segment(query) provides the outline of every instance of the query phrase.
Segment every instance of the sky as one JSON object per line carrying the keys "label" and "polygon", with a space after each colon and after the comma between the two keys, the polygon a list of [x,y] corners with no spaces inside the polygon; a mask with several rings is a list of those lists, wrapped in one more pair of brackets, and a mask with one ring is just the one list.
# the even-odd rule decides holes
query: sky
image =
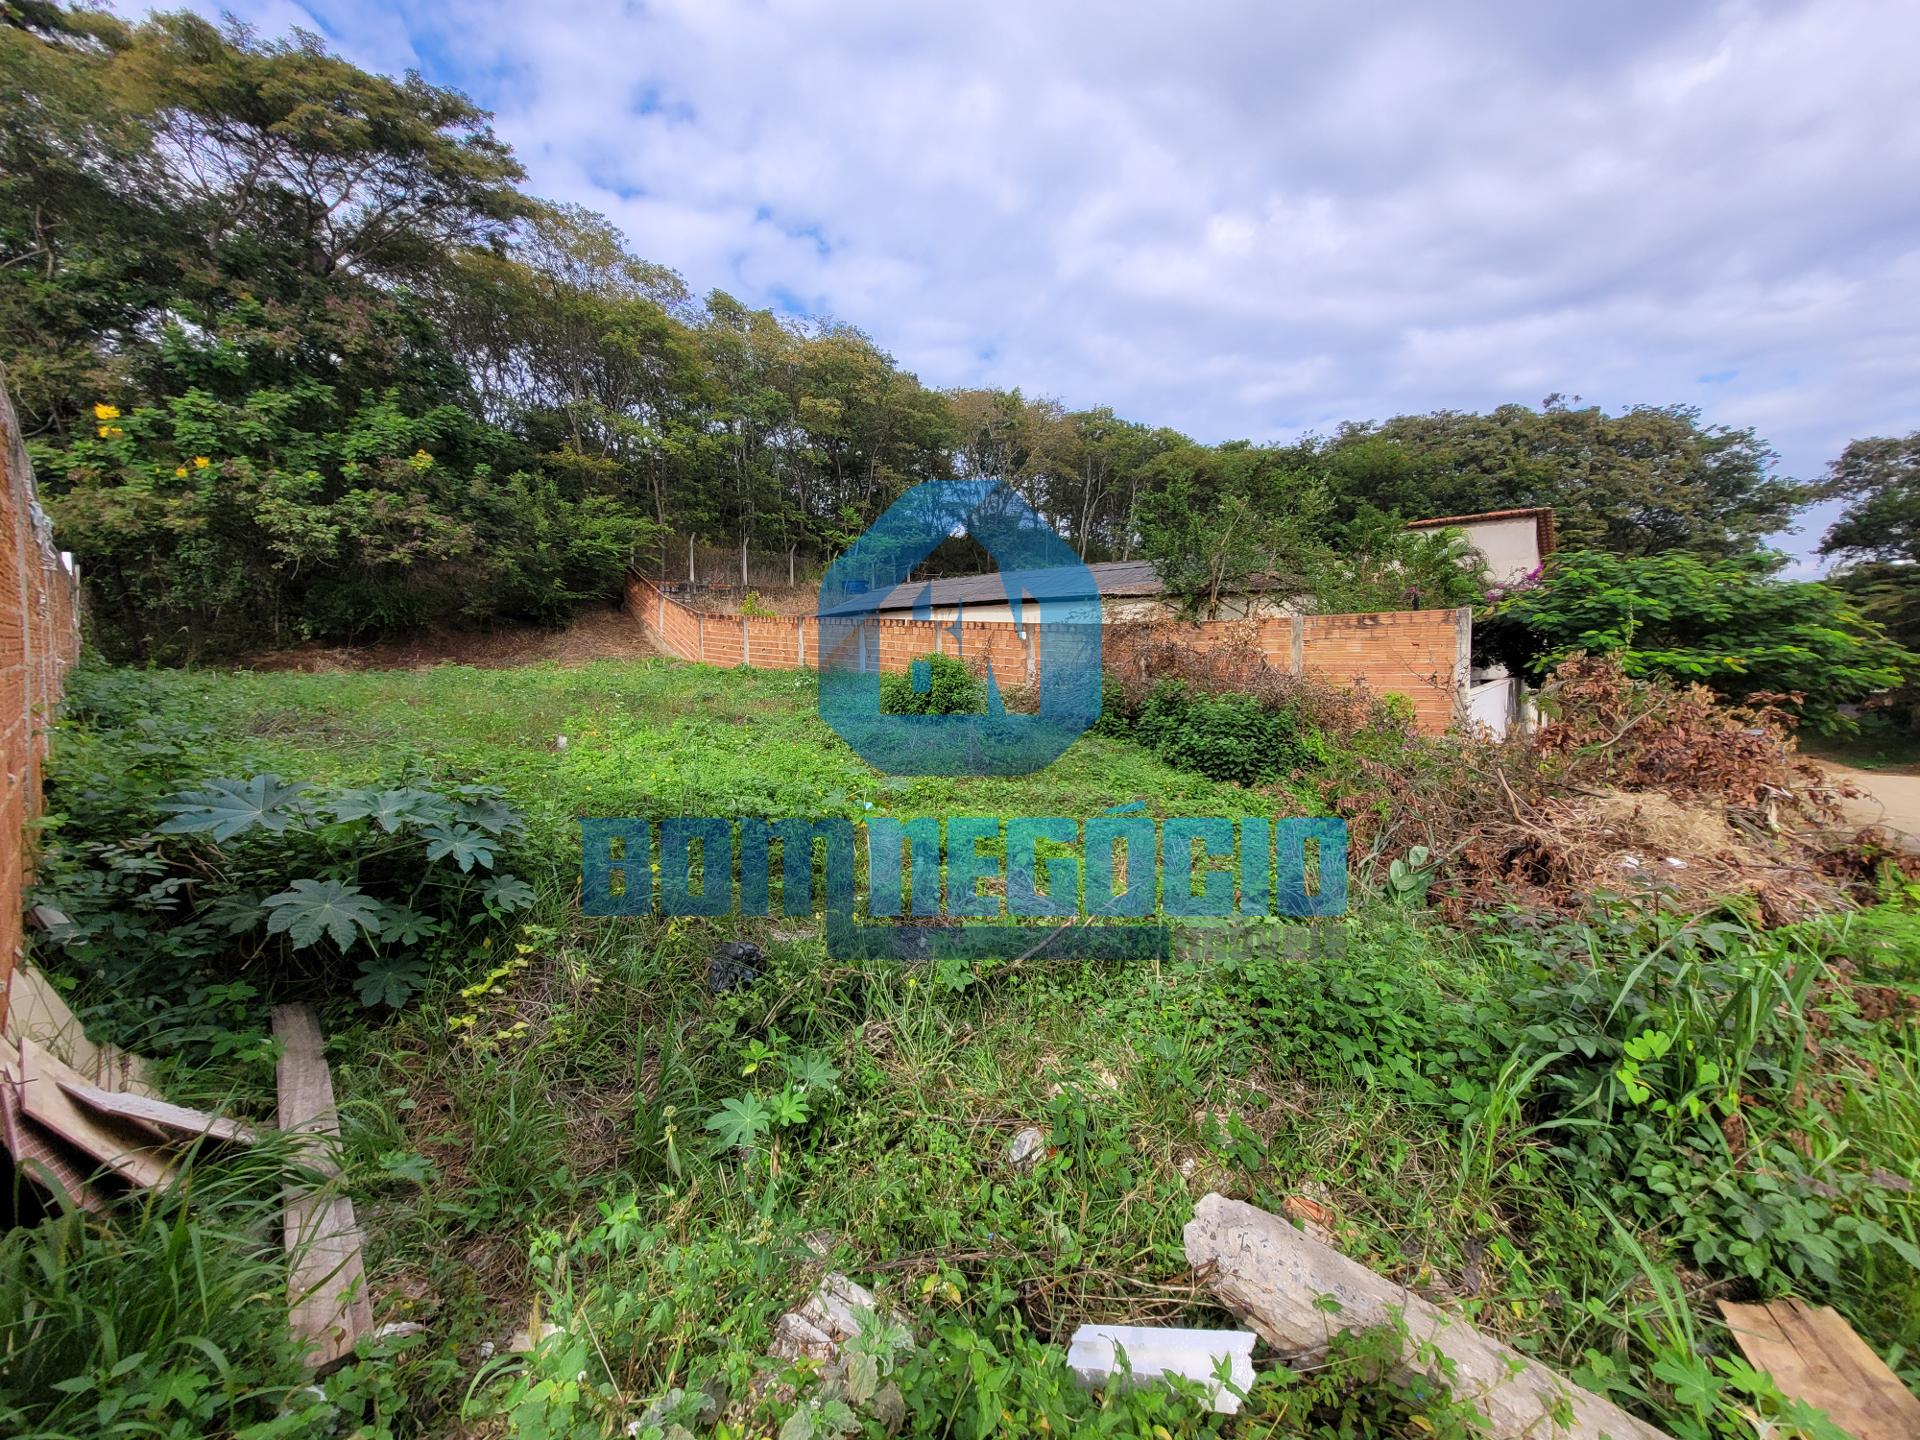
{"label": "sky", "polygon": [[[654,5],[601,0],[230,0],[224,7],[270,36],[303,26],[360,65],[459,87],[492,111],[539,194],[607,213],[641,256],[677,268],[693,289],[857,324],[930,386],[1009,386],[1214,440],[1286,440],[1348,420],[1575,395],[1606,406],[1688,403],[1715,423],[1754,428],[1780,452],[1782,474],[1816,479],[1851,437],[1920,430],[1920,4],[1910,0],[1707,3],[1161,3],[672,0]],[[1825,506],[1776,543],[1805,558],[1833,513]]]}

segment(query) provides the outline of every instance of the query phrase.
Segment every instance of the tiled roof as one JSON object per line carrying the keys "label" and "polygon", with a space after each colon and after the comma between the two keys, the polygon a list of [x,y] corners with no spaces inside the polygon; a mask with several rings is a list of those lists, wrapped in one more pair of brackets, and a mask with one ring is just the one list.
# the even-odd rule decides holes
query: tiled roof
{"label": "tiled roof", "polygon": [[1554,521],[1554,511],[1549,507],[1527,507],[1436,518],[1407,522],[1407,529],[1430,529],[1446,527],[1462,527],[1481,522],[1531,518],[1535,521],[1539,552],[1543,558],[1554,551],[1557,542]]}
{"label": "tiled roof", "polygon": [[1007,603],[1009,591],[1040,600],[1068,600],[1089,598],[1084,578],[1089,571],[1101,597],[1158,595],[1164,587],[1151,562],[1138,560],[985,574],[900,584],[880,597],[851,596],[839,608],[869,613],[888,613],[911,610],[917,606],[991,605]]}

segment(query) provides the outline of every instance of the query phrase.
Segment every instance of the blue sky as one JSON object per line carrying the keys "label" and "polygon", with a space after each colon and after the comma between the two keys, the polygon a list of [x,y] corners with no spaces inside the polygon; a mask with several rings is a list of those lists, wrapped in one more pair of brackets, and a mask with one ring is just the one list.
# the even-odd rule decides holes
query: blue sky
{"label": "blue sky", "polygon": [[[1570,394],[1607,405],[1688,402],[1716,421],[1758,427],[1793,476],[1816,477],[1850,437],[1920,429],[1920,4],[1899,0],[1705,4],[1341,4],[849,3],[454,0],[242,0],[225,7],[270,35],[308,27],[358,63],[461,87],[490,109],[541,194],[605,211],[642,255],[751,302],[827,314],[863,327],[930,385],[1009,385],[1214,439],[1284,439],[1351,419]],[[1828,518],[1815,511],[1782,546],[1808,553]]]}

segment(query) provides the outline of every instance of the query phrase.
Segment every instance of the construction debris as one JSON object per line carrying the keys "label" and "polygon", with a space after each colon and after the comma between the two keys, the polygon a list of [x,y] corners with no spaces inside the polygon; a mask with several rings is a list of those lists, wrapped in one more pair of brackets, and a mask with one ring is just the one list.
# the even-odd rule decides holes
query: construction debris
{"label": "construction debris", "polygon": [[290,1323],[295,1337],[307,1343],[306,1361],[322,1374],[350,1358],[360,1337],[372,1329],[371,1301],[366,1288],[361,1238],[351,1201],[331,1183],[339,1175],[337,1152],[340,1134],[332,1084],[317,1018],[310,1005],[277,1005],[272,1012],[272,1031],[283,1047],[277,1070],[280,1128],[288,1133],[305,1136],[302,1157],[321,1182],[313,1188],[290,1190],[285,1213],[285,1245],[293,1261],[290,1279]]}
{"label": "construction debris", "polygon": [[837,1356],[841,1345],[861,1333],[860,1310],[877,1314],[877,1302],[872,1293],[837,1271],[824,1276],[815,1291],[799,1309],[783,1314],[776,1325],[769,1353],[777,1358],[791,1360],[807,1357],[829,1361]]}
{"label": "construction debris", "polygon": [[[65,1063],[83,1079],[106,1089],[159,1098],[159,1092],[150,1081],[147,1061],[116,1046],[92,1042],[51,981],[24,960],[15,967],[6,985],[4,1030],[0,1032],[11,1051],[23,1039],[32,1040],[51,1055]],[[57,911],[48,913],[64,923]]]}
{"label": "construction debris", "polygon": [[[1178,1376],[1206,1386],[1214,1412],[1227,1415],[1237,1414],[1254,1377],[1251,1353],[1257,1337],[1250,1331],[1089,1324],[1080,1326],[1071,1339],[1067,1362],[1084,1385],[1100,1389],[1124,1372],[1136,1381]],[[1224,1360],[1230,1369],[1228,1383],[1222,1384],[1218,1373]]]}
{"label": "construction debris", "polygon": [[544,1340],[561,1333],[561,1327],[544,1320],[539,1320],[531,1323],[527,1328],[516,1331],[507,1342],[508,1352],[516,1354],[526,1354],[534,1352]]}
{"label": "construction debris", "polygon": [[105,1202],[99,1193],[86,1183],[89,1168],[72,1148],[47,1133],[26,1117],[19,1101],[17,1079],[4,1059],[0,1059],[0,1135],[20,1172],[47,1191],[64,1196],[68,1203],[88,1212],[99,1211]]}
{"label": "construction debris", "polygon": [[[0,1138],[23,1175],[82,1209],[96,1211],[119,1189],[112,1178],[141,1189],[168,1183],[175,1171],[174,1151],[195,1140],[252,1144],[256,1131],[242,1121],[164,1101],[148,1076],[148,1061],[112,1045],[92,1041],[54,986],[33,967],[22,962],[7,980],[4,1024],[0,1026]],[[52,926],[68,923],[59,913],[43,908],[35,923]]]}
{"label": "construction debris", "polygon": [[1748,1305],[1721,1301],[1719,1308],[1742,1352],[1755,1368],[1768,1371],[1782,1394],[1826,1412],[1832,1422],[1857,1440],[1907,1440],[1920,1435],[1920,1401],[1833,1308],[1809,1306],[1792,1297],[1778,1301]]}
{"label": "construction debris", "polygon": [[244,1144],[254,1144],[257,1132],[244,1122],[141,1095],[107,1090],[81,1081],[61,1080],[61,1088],[87,1108],[103,1115],[141,1123],[158,1131]]}
{"label": "construction debris", "polygon": [[763,956],[759,947],[751,942],[727,941],[716,946],[710,957],[707,976],[709,991],[714,994],[723,994],[732,989],[750,987],[759,977]]}
{"label": "construction debris", "polygon": [[1007,1155],[1008,1162],[1018,1168],[1024,1168],[1038,1162],[1044,1155],[1047,1145],[1047,1137],[1040,1129],[1029,1127],[1018,1132],[1010,1143]]}
{"label": "construction debris", "polygon": [[1289,1360],[1323,1357],[1336,1333],[1399,1325],[1403,1330],[1403,1351],[1395,1372],[1400,1379],[1442,1385],[1480,1411],[1495,1440],[1668,1440],[1665,1433],[1566,1379],[1316,1240],[1282,1218],[1211,1192],[1200,1200],[1184,1233],[1187,1259],[1226,1307]]}
{"label": "construction debris", "polygon": [[[881,1311],[873,1294],[840,1272],[826,1274],[808,1300],[796,1310],[784,1313],[776,1323],[768,1353],[773,1359],[792,1362],[804,1359],[820,1362],[823,1395],[841,1394],[892,1433],[906,1421],[905,1400],[898,1386],[890,1381],[869,1393],[852,1390],[841,1348],[863,1333],[863,1317],[899,1327],[902,1337],[910,1335],[910,1326],[898,1313]],[[792,1399],[792,1391],[780,1391],[787,1398]]]}
{"label": "construction debris", "polygon": [[24,1116],[137,1187],[150,1188],[164,1184],[172,1174],[172,1162],[154,1146],[154,1133],[137,1124],[91,1113],[74,1103],[66,1087],[85,1084],[77,1073],[29,1039],[21,1039],[9,1066]]}
{"label": "construction debris", "polygon": [[1287,1217],[1296,1221],[1304,1232],[1320,1243],[1338,1249],[1335,1231],[1336,1216],[1324,1186],[1311,1182],[1302,1187],[1302,1193],[1286,1197],[1283,1203],[1283,1210]]}

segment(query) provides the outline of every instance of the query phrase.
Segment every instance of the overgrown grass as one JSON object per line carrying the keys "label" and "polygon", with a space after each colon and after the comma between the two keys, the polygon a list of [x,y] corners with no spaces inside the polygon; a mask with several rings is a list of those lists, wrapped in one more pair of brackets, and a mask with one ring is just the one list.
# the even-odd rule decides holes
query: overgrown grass
{"label": "overgrown grass", "polygon": [[[935,969],[835,963],[810,920],[587,921],[573,912],[578,814],[1088,814],[1139,799],[1155,814],[1260,813],[1300,802],[1174,771],[1127,742],[1086,737],[1043,774],[1013,779],[883,779],[854,758],[815,718],[809,678],[654,664],[325,676],[120,673],[98,683],[157,716],[193,711],[210,725],[199,762],[346,783],[411,771],[500,784],[529,815],[543,895],[516,939],[437,973],[405,1013],[376,1025],[348,1001],[327,1014],[356,1199],[368,1228],[378,1312],[429,1327],[404,1357],[354,1366],[327,1382],[328,1405],[385,1433],[441,1433],[462,1417],[532,1435],[714,1430],[703,1395],[724,1396],[731,1423],[786,1414],[818,1388],[816,1376],[757,1372],[774,1323],[831,1264],[913,1320],[918,1345],[889,1359],[916,1433],[1413,1434],[1455,1425],[1445,1405],[1383,1387],[1364,1340],[1306,1383],[1271,1364],[1230,1426],[1181,1396],[1088,1397],[1063,1370],[1064,1339],[1084,1320],[1223,1324],[1186,1272],[1179,1231],[1208,1188],[1276,1209],[1303,1197],[1331,1212],[1341,1248],[1686,1434],[1740,1434],[1740,1406],[1779,1411],[1778,1399],[1729,1366],[1712,1299],[1796,1289],[1834,1303],[1912,1376],[1920,1095],[1910,997],[1920,976],[1920,928],[1910,899],[1768,935],[1732,917],[1602,916],[1583,926],[1492,916],[1489,934],[1454,932],[1423,912],[1365,900],[1301,954],[1199,930],[1165,963],[1121,966],[1047,960]],[[751,987],[711,994],[706,959],[720,938],[754,938],[768,957]],[[532,1358],[480,1351],[543,1319],[561,1328]],[[1048,1142],[1033,1168],[1009,1164],[1008,1141],[1032,1125]],[[246,1067],[232,1057],[174,1082],[210,1092]]]}

